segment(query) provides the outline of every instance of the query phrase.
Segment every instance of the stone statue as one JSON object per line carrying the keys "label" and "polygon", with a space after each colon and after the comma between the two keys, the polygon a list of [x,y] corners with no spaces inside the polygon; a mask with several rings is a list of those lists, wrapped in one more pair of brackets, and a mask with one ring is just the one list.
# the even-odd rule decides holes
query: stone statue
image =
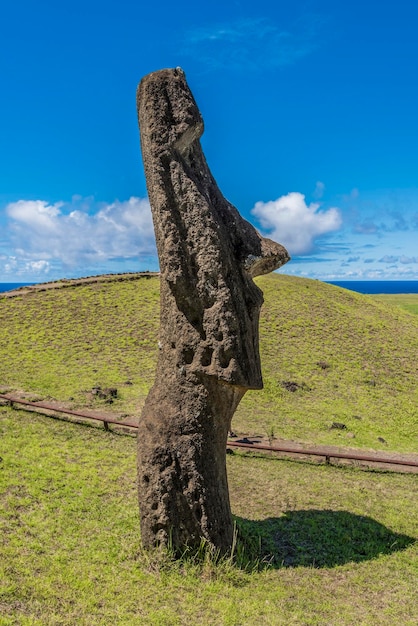
{"label": "stone statue", "polygon": [[262,380],[258,340],[259,312],[263,301],[262,292],[253,281],[253,277],[270,272],[287,262],[289,257],[284,247],[260,235],[222,195],[207,165],[199,140],[203,130],[203,121],[182,70],[177,68],[158,71],[145,76],[138,86],[137,101],[142,152],[160,262],[161,289],[159,354],[155,382],[145,402],[138,429],[138,471],[142,542],[145,547],[171,544],[175,550],[187,546],[198,546],[203,538],[223,552],[232,545],[233,533],[226,472],[226,443],[232,416],[247,389],[262,389]]}

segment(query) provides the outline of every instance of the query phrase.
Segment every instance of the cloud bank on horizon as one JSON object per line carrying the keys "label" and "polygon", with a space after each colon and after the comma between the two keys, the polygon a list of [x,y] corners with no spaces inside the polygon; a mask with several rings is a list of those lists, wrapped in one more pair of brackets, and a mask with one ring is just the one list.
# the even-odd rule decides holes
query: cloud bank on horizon
{"label": "cloud bank on horizon", "polygon": [[109,265],[115,272],[120,265],[122,272],[126,261],[131,262],[131,271],[135,271],[144,264],[149,265],[146,269],[156,269],[156,248],[151,214],[148,200],[134,197],[123,202],[117,201],[97,206],[91,198],[83,199],[76,196],[71,203],[58,202],[50,205],[45,200],[30,201],[21,200],[8,204],[5,211],[8,218],[9,244],[12,249],[10,254],[0,256],[0,276],[7,277],[8,273],[26,280],[32,276],[38,278],[49,275],[53,278],[87,272],[108,271]]}
{"label": "cloud bank on horizon", "polygon": [[[38,276],[61,272],[77,272],[81,270],[99,268],[109,263],[126,267],[128,263],[135,269],[155,269],[158,264],[149,199],[133,197],[124,202],[117,201],[95,207],[93,200],[74,197],[71,203],[58,202],[50,205],[45,201],[20,200],[7,205],[5,211],[8,218],[8,230],[13,251],[9,256],[3,255],[0,260],[4,275],[10,272],[23,276],[31,274]],[[270,237],[285,245],[292,255],[312,252],[317,238],[338,229],[342,223],[338,209],[333,208],[324,212],[319,212],[319,202],[306,205],[303,194],[291,193],[272,202],[257,202],[252,212],[264,231]]]}
{"label": "cloud bank on horizon", "polygon": [[[150,206],[147,198],[132,197],[125,201],[115,201],[111,203],[96,203],[93,198],[74,196],[70,203],[23,200],[10,203],[5,207],[7,221],[0,244],[0,281],[38,281],[106,272],[158,270],[158,263]],[[354,190],[348,197],[342,197],[342,207],[324,207],[321,200],[326,186],[319,180],[312,195],[314,201],[308,202],[302,193],[292,192],[271,201],[257,201],[251,211],[254,225],[265,235],[285,245],[293,259],[282,271],[290,274],[315,277],[326,280],[410,278],[418,280],[418,254],[415,253],[418,230],[418,217],[413,214],[408,218],[400,215],[391,207],[379,212],[368,197],[364,201],[373,210],[366,219],[363,210],[358,210],[360,199],[358,191]],[[402,233],[402,248],[392,245],[397,231]],[[410,240],[410,246],[405,247],[404,242]]]}

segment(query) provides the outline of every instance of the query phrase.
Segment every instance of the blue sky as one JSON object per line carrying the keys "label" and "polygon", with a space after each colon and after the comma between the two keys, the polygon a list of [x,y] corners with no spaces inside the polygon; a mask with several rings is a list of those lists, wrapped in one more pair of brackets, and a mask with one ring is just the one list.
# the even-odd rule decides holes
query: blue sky
{"label": "blue sky", "polygon": [[209,165],[223,193],[260,231],[287,246],[293,258],[283,272],[327,280],[368,279],[418,279],[418,39],[416,35],[418,5],[410,0],[382,2],[313,0],[288,2],[259,0],[150,2],[119,0],[3,0],[0,9],[0,282],[33,282],[94,274],[158,268],[140,151],[135,105],[136,85],[145,74],[166,67],[182,66],[206,123],[202,143]]}

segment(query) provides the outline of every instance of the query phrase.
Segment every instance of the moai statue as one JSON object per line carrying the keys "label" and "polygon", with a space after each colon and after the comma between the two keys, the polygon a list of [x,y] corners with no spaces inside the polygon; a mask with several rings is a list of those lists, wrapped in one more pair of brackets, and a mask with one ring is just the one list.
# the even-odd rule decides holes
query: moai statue
{"label": "moai statue", "polygon": [[246,390],[262,388],[258,333],[259,313],[263,301],[262,292],[252,280],[255,276],[273,271],[290,259],[284,247],[260,235],[222,195],[207,165],[199,140],[203,130],[203,121],[182,70],[177,68],[158,71],[145,76],[138,86],[137,101],[142,152],[160,262],[161,288],[159,353],[155,382],[146,400],[139,423],[138,438],[138,471],[142,542],[146,548],[158,545],[171,545],[175,550],[190,546],[198,546],[203,538],[222,552],[228,551],[234,541],[226,471],[226,443],[232,417]]}

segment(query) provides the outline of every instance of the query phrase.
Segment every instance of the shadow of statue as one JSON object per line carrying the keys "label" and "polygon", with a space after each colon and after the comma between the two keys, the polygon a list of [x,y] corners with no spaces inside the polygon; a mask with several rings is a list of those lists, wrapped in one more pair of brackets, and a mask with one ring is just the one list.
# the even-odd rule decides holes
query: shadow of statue
{"label": "shadow of statue", "polygon": [[369,517],[338,510],[295,510],[286,512],[280,517],[261,520],[251,520],[235,517],[240,548],[252,559],[258,559],[262,567],[297,567],[301,566],[321,568],[338,566],[350,562],[360,562],[405,549],[415,541],[412,537],[396,533]]}

